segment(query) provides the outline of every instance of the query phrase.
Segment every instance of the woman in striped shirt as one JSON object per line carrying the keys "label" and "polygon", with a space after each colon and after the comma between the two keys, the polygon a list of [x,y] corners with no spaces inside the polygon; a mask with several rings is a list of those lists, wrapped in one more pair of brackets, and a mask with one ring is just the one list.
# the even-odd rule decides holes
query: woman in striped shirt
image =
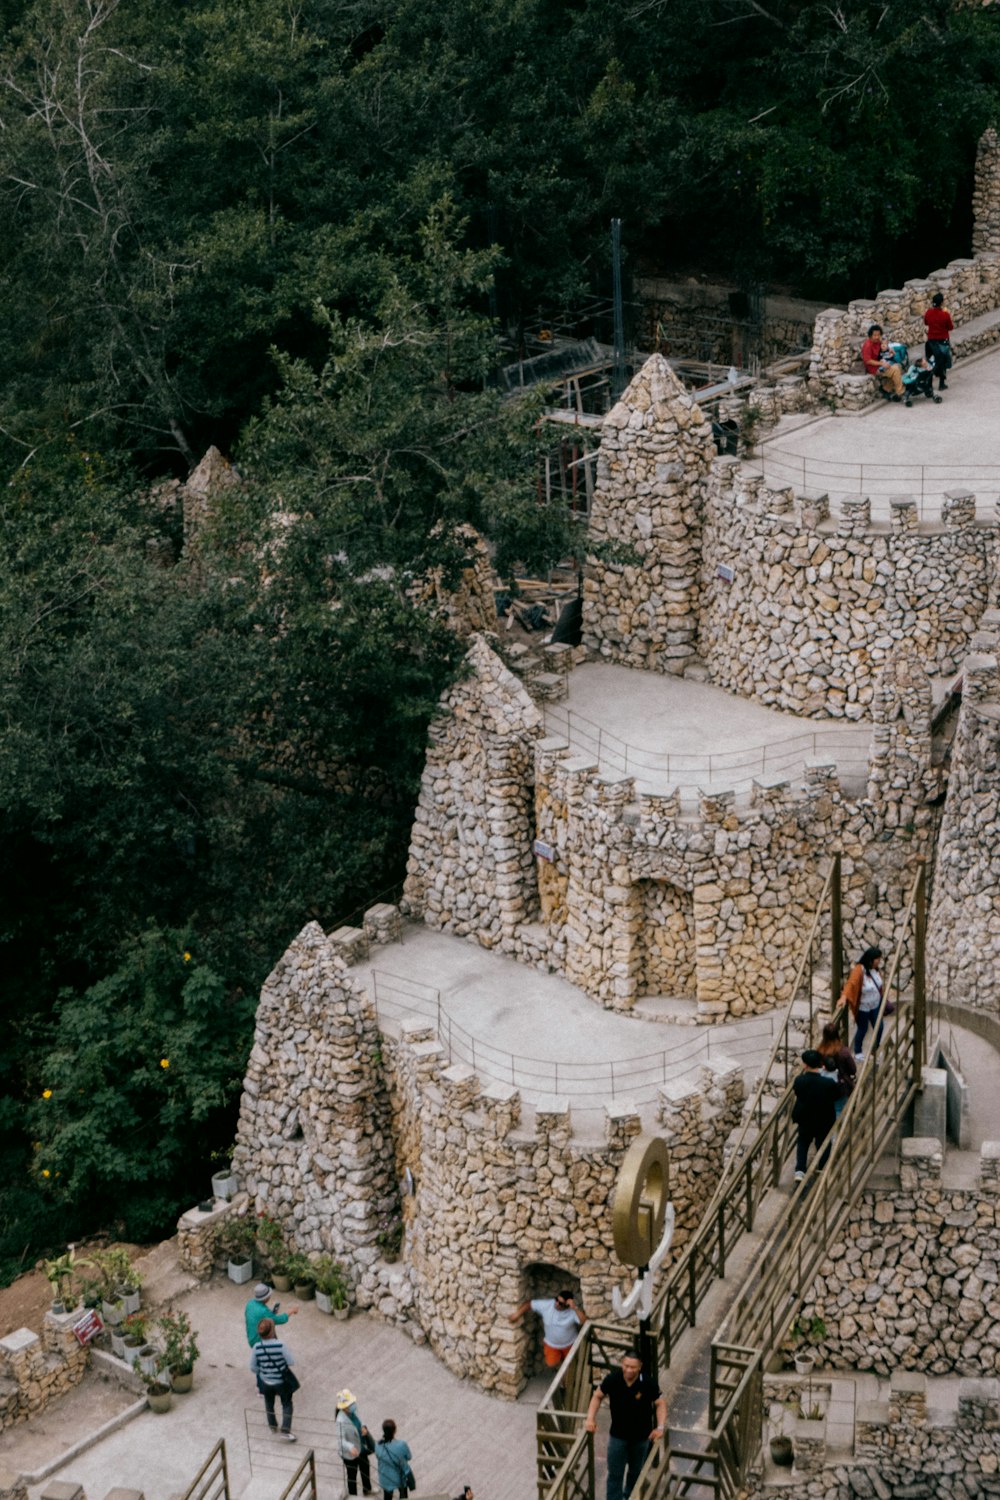
{"label": "woman in striped shirt", "polygon": [[297,1441],[291,1430],[293,1411],[293,1394],[299,1384],[290,1367],[294,1362],[293,1356],[282,1341],[275,1337],[275,1326],[272,1318],[263,1318],[258,1325],[259,1340],[251,1352],[250,1369],[256,1375],[258,1391],[263,1395],[268,1427],[276,1433],[275,1399],[280,1396],[282,1412],[281,1437],[288,1442]]}

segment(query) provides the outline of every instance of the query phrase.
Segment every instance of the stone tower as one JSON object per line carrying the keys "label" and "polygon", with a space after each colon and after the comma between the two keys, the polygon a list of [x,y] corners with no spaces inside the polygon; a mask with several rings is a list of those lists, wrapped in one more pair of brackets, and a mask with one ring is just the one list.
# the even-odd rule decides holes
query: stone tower
{"label": "stone tower", "polygon": [[597,483],[590,518],[591,542],[624,544],[633,556],[612,563],[593,553],[588,559],[584,597],[584,642],[607,659],[627,665],[680,675],[696,655],[702,518],[705,484],[715,452],[709,424],[661,355],[651,355],[604,421],[598,464]]}

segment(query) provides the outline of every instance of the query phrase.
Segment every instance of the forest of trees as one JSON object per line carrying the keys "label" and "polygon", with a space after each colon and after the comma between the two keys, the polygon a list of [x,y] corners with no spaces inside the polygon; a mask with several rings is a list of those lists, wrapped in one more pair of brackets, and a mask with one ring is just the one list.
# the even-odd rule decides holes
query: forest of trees
{"label": "forest of trees", "polygon": [[[409,585],[429,568],[461,565],[447,522],[470,521],[490,539],[500,573],[547,566],[574,547],[571,518],[538,502],[536,405],[502,400],[492,378],[530,323],[608,295],[608,219],[622,217],[629,270],[690,271],[780,285],[830,301],[868,293],[968,252],[976,138],[1000,113],[1000,15],[981,5],[724,0],[252,0],[180,0],[0,0],[0,465],[0,574],[3,1049],[0,1053],[0,1275],[10,1277],[42,1249],[106,1223],[140,1239],[157,1235],[207,1187],[210,1155],[229,1146],[259,985],[294,933],[312,917],[329,926],[399,881],[430,713],[463,648]],[[183,476],[213,441],[236,460],[242,477],[194,553],[180,553],[177,516],[158,499],[158,481]]]}

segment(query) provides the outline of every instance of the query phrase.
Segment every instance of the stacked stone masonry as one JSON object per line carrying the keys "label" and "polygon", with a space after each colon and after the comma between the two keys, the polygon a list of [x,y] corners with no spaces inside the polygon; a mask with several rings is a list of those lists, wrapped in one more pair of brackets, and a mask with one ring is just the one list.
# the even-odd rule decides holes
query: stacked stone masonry
{"label": "stacked stone masonry", "polygon": [[[294,1247],[309,1254],[331,1251],[348,1265],[357,1301],[429,1343],[450,1368],[505,1397],[514,1398],[525,1380],[533,1329],[510,1327],[505,1313],[535,1291],[546,1268],[578,1283],[588,1312],[606,1314],[621,1270],[611,1248],[610,1203],[622,1156],[642,1125],[634,1106],[608,1102],[602,1143],[575,1138],[569,1101],[556,1098],[537,1102],[531,1130],[521,1124],[521,1099],[515,1088],[481,1081],[464,1065],[452,1064],[431,1026],[418,1018],[403,1022],[396,1040],[379,1034],[370,998],[346,972],[335,944],[311,923],[293,944],[265,986],[245,1085],[234,1165],[247,1196],[210,1212],[185,1214],[180,1224],[182,1262],[197,1275],[208,1276],[217,1260],[217,1232],[230,1212],[267,1213],[281,1220]],[[694,1086],[663,1085],[657,1109],[660,1132],[671,1150],[670,1190],[677,1212],[679,1245],[696,1223],[717,1181],[725,1139],[740,1117],[744,1088],[740,1066],[715,1059]],[[406,1225],[402,1264],[387,1264],[379,1251],[378,1230],[385,1216],[400,1210]],[[396,1184],[407,1179],[415,1190],[400,1201]]]}
{"label": "stacked stone masonry", "polygon": [[77,1312],[62,1315],[49,1312],[45,1317],[41,1337],[27,1328],[21,1328],[0,1340],[0,1430],[34,1418],[54,1400],[81,1382],[89,1361],[88,1349],[76,1338],[73,1327],[81,1314]]}
{"label": "stacked stone masonry", "polygon": [[975,643],[980,649],[966,659],[962,704],[953,748],[948,792],[939,839],[928,939],[928,968],[950,1000],[997,1012],[1000,966],[1000,811],[997,794],[1000,767],[1000,612],[992,608],[984,617]]}
{"label": "stacked stone masonry", "polygon": [[920,523],[915,499],[901,495],[892,505],[890,523],[872,523],[868,499],[844,503],[835,517],[825,496],[796,496],[791,489],[773,489],[733,458],[713,458],[707,422],[659,355],[651,357],[606,420],[591,515],[593,541],[630,548],[635,560],[612,562],[593,554],[588,563],[584,597],[584,642],[595,655],[620,664],[679,674],[698,662],[712,683],[765,705],[813,717],[869,718],[876,677],[903,644],[913,650],[932,677],[956,673],[987,603],[997,567],[997,515],[978,516],[974,494],[959,488],[945,496],[939,523]]}
{"label": "stacked stone masonry", "polygon": [[865,1192],[840,1238],[832,1245],[802,1306],[805,1317],[821,1317],[827,1332],[816,1352],[821,1363],[835,1368],[871,1370],[883,1376],[898,1370],[993,1379],[1000,1375],[1000,1188],[996,1173],[1000,1146],[992,1142],[982,1146],[982,1171],[978,1187],[948,1188],[942,1178],[942,1150],[937,1139],[914,1137],[903,1141],[900,1188]]}
{"label": "stacked stone masonry", "polygon": [[[920,663],[908,648],[891,656],[871,698],[876,717],[865,798],[847,799],[829,764],[809,765],[801,787],[780,778],[760,778],[747,807],[737,807],[731,791],[701,795],[697,818],[682,812],[678,796],[637,793],[633,779],[602,776],[589,756],[574,754],[559,738],[544,737],[531,698],[480,640],[470,650],[468,674],[449,692],[432,732],[411,841],[404,901],[411,916],[563,975],[607,1007],[627,1010],[646,994],[694,994],[706,1022],[770,1009],[788,997],[803,930],[809,925],[822,882],[827,850],[844,851],[844,910],[851,947],[891,935],[894,919],[928,829],[927,798],[938,789],[931,766],[930,690]],[[548,855],[531,857],[537,839]],[[503,716],[493,707],[502,693]]]}

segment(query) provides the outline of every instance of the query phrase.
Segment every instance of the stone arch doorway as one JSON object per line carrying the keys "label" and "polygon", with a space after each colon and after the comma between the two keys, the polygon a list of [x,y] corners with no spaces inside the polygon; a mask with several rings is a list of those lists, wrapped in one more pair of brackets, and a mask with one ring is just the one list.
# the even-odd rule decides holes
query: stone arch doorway
{"label": "stone arch doorway", "polygon": [[[526,1265],[521,1272],[521,1291],[518,1302],[551,1298],[560,1290],[572,1290],[575,1298],[580,1299],[580,1281],[577,1275],[552,1263],[539,1262]],[[521,1366],[522,1380],[526,1381],[536,1376],[543,1376],[549,1381],[555,1373],[547,1368],[544,1361],[542,1321],[536,1312],[528,1311],[519,1324],[521,1339]]]}

